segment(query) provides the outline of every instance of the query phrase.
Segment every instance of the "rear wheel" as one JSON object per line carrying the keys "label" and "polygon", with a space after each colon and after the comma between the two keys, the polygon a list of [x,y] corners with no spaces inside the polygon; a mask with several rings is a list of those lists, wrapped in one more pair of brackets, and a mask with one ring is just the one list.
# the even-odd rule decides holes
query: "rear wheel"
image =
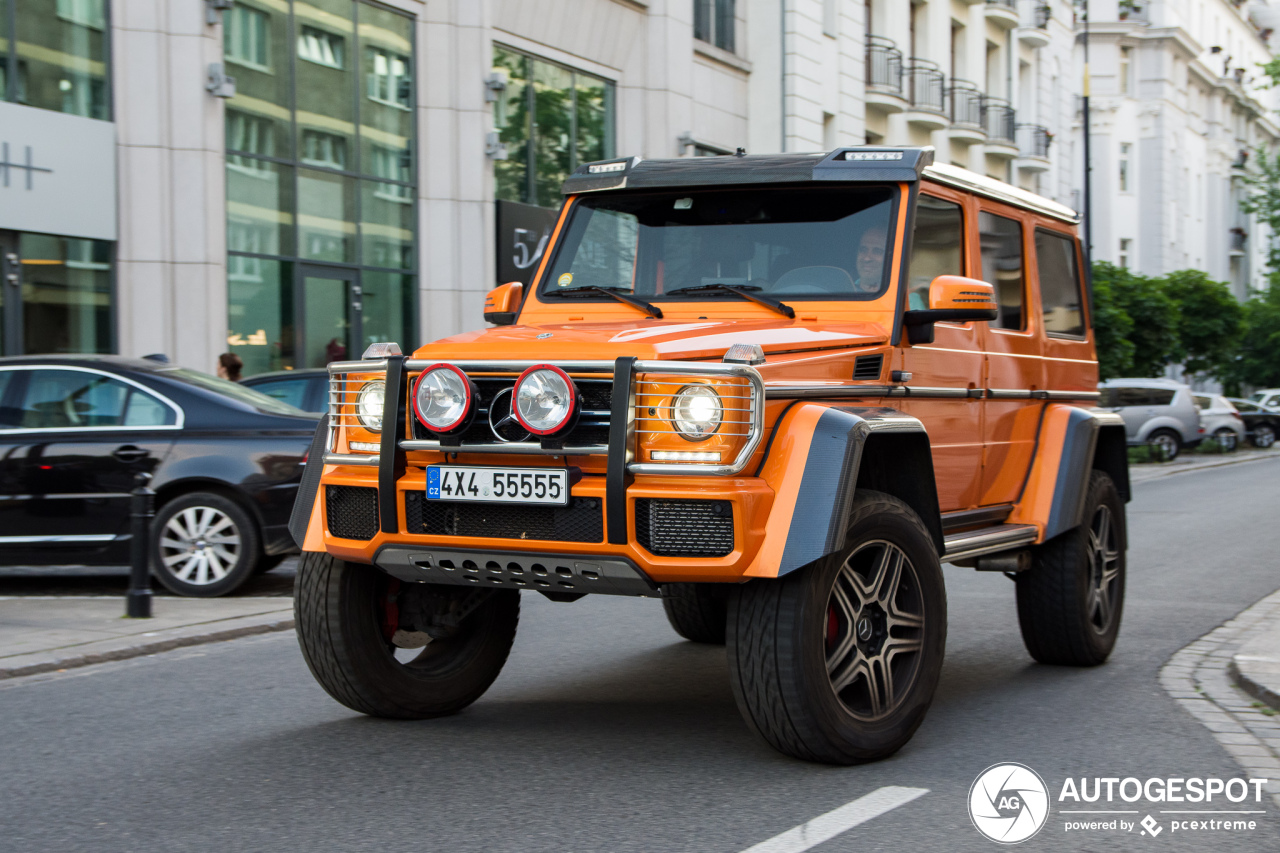
{"label": "rear wheel", "polygon": [[[422,584],[403,584],[371,566],[340,561],[324,553],[303,553],[295,582],[295,616],[300,647],[313,676],[334,699],[355,711],[379,717],[422,719],[455,713],[478,699],[499,675],[512,645],[519,616],[519,593],[515,590],[478,590]],[[463,613],[458,625],[431,627],[411,622],[411,613],[447,612]],[[479,605],[467,596],[480,595]]]}
{"label": "rear wheel", "polygon": [[1224,451],[1229,452],[1236,450],[1238,442],[1238,436],[1233,430],[1223,427],[1214,432],[1214,437],[1218,444]]}
{"label": "rear wheel", "polygon": [[1171,430],[1161,429],[1153,433],[1148,439],[1148,443],[1159,456],[1162,461],[1172,461],[1177,457],[1181,449],[1181,438]]}
{"label": "rear wheel", "polygon": [[663,586],[662,591],[664,611],[673,629],[682,637],[696,643],[723,645],[726,640],[726,629],[728,598],[731,586],[727,584],[671,583]]}
{"label": "rear wheel", "polygon": [[1253,430],[1252,442],[1255,447],[1262,449],[1268,448],[1275,444],[1276,436],[1275,428],[1267,424],[1260,424]]}
{"label": "rear wheel", "polygon": [[162,506],[154,518],[151,529],[151,557],[154,575],[167,588],[177,594],[196,597],[213,597],[228,594],[242,585],[253,573],[259,553],[259,538],[256,526],[246,510],[230,498],[215,493],[197,492],[178,497]]}
{"label": "rear wheel", "polygon": [[918,516],[904,502],[879,492],[860,491],[855,497],[845,546],[838,552],[776,580],[757,580],[735,588],[730,597],[727,639],[731,683],[740,709],[749,725],[774,748],[792,757],[835,764],[850,764],[888,757],[904,745],[922,722],[936,688],[945,648],[946,604],[941,569],[932,539]]}
{"label": "rear wheel", "polygon": [[1090,479],[1082,525],[1056,537],[1035,550],[1031,569],[1016,575],[1018,616],[1025,647],[1035,660],[1048,664],[1091,666],[1104,663],[1115,645],[1122,616],[1126,576],[1125,555],[1126,536],[1124,506],[1109,475],[1094,470]]}

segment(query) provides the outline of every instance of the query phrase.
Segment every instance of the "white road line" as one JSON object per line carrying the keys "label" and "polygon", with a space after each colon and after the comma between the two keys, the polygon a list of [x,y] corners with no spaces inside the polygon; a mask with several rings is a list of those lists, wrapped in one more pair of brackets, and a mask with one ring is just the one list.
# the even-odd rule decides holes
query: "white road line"
{"label": "white road line", "polygon": [[742,853],[801,853],[880,815],[927,794],[929,789],[894,786],[885,786],[774,837],[746,849]]}

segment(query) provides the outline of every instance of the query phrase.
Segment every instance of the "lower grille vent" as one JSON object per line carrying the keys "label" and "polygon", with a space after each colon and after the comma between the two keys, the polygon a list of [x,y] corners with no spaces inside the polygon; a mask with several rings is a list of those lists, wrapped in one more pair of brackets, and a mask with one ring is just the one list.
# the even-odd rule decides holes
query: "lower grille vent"
{"label": "lower grille vent", "polygon": [[732,552],[734,547],[733,502],[722,500],[692,500],[636,499],[636,536],[640,545],[655,556],[698,557],[722,557]]}
{"label": "lower grille vent", "polygon": [[373,488],[341,486],[326,486],[326,515],[330,534],[341,538],[360,540],[372,540],[379,529],[377,489]]}
{"label": "lower grille vent", "polygon": [[568,507],[516,504],[495,504],[443,501],[428,501],[421,493],[413,492],[406,495],[406,520],[408,532],[417,534],[600,543],[604,538],[602,503],[599,498],[573,498]]}

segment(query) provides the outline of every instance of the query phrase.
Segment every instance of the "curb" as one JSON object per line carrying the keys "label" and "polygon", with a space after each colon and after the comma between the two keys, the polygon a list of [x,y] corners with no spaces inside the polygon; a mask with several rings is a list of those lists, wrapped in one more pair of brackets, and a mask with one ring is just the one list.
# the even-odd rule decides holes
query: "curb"
{"label": "curb", "polygon": [[296,626],[293,618],[271,622],[254,624],[200,634],[166,638],[138,645],[92,653],[83,654],[9,667],[0,666],[0,680],[83,667],[106,662],[123,660],[199,645],[236,639],[248,636],[292,630]]}
{"label": "curb", "polygon": [[1280,710],[1280,695],[1264,684],[1252,678],[1238,666],[1237,661],[1233,658],[1227,668],[1228,674],[1232,677],[1239,688],[1274,709]]}
{"label": "curb", "polygon": [[[1185,467],[1172,470],[1154,471],[1149,475],[1132,481],[1138,483],[1170,476],[1223,467],[1260,462],[1269,461],[1280,458],[1280,452],[1273,456],[1262,456],[1213,462],[1205,464]],[[1134,470],[1133,466],[1130,467],[1131,474]],[[1146,469],[1137,469],[1145,472]],[[1157,464],[1155,463],[1141,463],[1145,464]]]}

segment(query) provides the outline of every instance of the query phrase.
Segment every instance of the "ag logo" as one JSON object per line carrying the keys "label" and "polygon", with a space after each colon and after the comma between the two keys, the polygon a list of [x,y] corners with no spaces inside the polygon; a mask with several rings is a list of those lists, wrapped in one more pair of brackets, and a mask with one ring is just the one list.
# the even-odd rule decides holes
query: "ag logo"
{"label": "ag logo", "polygon": [[1033,837],[1045,824],[1049,811],[1049,798],[1047,788],[1042,778],[1033,769],[1017,763],[1004,763],[991,766],[977,777],[969,791],[969,813],[977,830],[991,840],[1002,844],[1016,844]]}

